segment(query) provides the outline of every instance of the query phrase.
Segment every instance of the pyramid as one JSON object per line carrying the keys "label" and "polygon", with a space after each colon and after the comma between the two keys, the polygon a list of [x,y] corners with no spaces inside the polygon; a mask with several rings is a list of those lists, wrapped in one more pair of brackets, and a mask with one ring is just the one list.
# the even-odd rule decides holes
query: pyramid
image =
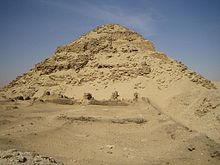
{"label": "pyramid", "polygon": [[[220,156],[220,83],[208,80],[181,63],[171,58],[164,53],[157,51],[153,43],[132,30],[117,24],[107,24],[96,28],[70,43],[57,48],[52,56],[37,64],[29,71],[16,79],[0,90],[0,149],[8,149],[12,147],[19,147],[22,151],[14,150],[0,151],[0,163],[28,163],[35,160],[42,163],[50,161],[60,164],[54,160],[60,158],[65,164],[131,164],[166,164],[205,164],[218,164]],[[33,157],[32,150],[42,154]],[[46,154],[53,157],[42,156]]]}
{"label": "pyramid", "polygon": [[91,92],[101,99],[106,99],[114,91],[118,91],[123,98],[132,97],[133,93],[138,92],[143,95],[151,90],[154,91],[171,89],[179,84],[195,85],[207,89],[216,89],[215,85],[210,81],[188,68],[182,63],[172,59],[165,54],[156,50],[153,43],[143,37],[139,34],[127,28],[117,24],[108,24],[99,26],[72,42],[66,45],[58,47],[52,56],[37,64],[29,71],[21,76],[19,76],[0,91],[1,97],[8,98],[15,98],[19,97],[28,98],[39,98],[43,96],[46,91],[57,95],[64,95],[70,98],[80,98],[86,92]]}

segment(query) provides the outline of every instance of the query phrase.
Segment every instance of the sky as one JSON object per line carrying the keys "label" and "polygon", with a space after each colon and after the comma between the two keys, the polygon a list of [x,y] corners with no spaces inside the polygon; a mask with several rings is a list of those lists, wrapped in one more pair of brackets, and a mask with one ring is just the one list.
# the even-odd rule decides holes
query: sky
{"label": "sky", "polygon": [[184,63],[190,68],[211,80],[220,80],[220,1],[218,0],[0,0],[0,86],[4,86],[19,75],[21,75],[31,69],[37,63],[52,55],[57,46],[66,44],[76,39],[85,33],[102,24],[115,23],[128,27],[144,36],[144,38],[152,41],[158,51],[165,52],[168,56]]}

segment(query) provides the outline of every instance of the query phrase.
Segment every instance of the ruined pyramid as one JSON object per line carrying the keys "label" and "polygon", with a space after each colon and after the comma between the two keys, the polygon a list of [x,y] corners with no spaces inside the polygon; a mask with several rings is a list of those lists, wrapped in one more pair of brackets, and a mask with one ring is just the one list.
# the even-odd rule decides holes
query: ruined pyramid
{"label": "ruined pyramid", "polygon": [[149,94],[153,95],[157,91],[167,90],[175,87],[188,88],[193,85],[206,89],[216,89],[215,84],[189,69],[182,63],[172,59],[165,54],[156,50],[152,42],[143,38],[141,35],[123,26],[115,24],[106,24],[98,27],[82,36],[76,40],[66,45],[58,47],[52,56],[37,64],[28,72],[18,77],[8,85],[1,89],[0,94],[1,98],[20,98],[25,99],[40,98],[44,96],[47,91],[54,95],[61,95],[70,98],[80,99],[85,92],[89,92],[99,99],[108,99],[113,91],[118,91],[121,98],[131,98],[136,91],[144,96]]}

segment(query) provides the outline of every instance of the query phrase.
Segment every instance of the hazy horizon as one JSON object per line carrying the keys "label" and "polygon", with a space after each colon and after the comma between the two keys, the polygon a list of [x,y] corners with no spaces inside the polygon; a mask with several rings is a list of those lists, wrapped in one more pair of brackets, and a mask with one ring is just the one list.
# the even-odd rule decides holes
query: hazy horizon
{"label": "hazy horizon", "polygon": [[76,39],[85,33],[102,24],[115,23],[128,27],[144,36],[144,38],[151,40],[155,45],[156,49],[165,53],[172,58],[182,62],[190,68],[207,78],[213,80],[220,80],[220,54],[220,44],[220,1],[216,0],[211,1],[199,0],[190,1],[172,0],[168,1],[156,0],[136,0],[135,3],[131,0],[118,0],[108,1],[95,0],[92,2],[87,0],[77,1],[65,0],[61,1],[57,0],[18,0],[10,1],[2,0],[0,8],[1,13],[0,18],[1,22],[0,31],[1,38],[0,39],[0,86],[5,85],[18,76],[32,68],[37,63],[52,55],[57,46],[66,44]]}

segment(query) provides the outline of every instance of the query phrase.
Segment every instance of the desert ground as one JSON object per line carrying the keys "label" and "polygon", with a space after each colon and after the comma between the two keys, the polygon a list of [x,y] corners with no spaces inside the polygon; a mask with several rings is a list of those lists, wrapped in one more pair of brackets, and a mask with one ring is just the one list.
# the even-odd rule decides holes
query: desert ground
{"label": "desert ground", "polygon": [[[27,101],[12,103],[7,102],[1,103],[0,116],[0,150],[16,149],[20,151],[27,151],[41,154],[53,157],[56,160],[68,165],[77,164],[104,164],[137,164],[168,165],[166,164],[191,165],[197,164],[206,165],[217,165],[220,161],[220,144],[205,134],[189,127],[166,114],[156,108],[148,102],[140,100],[130,105],[118,105],[114,106],[106,105],[65,105],[50,103],[37,103],[33,104]],[[14,162],[15,164],[20,162]]]}

